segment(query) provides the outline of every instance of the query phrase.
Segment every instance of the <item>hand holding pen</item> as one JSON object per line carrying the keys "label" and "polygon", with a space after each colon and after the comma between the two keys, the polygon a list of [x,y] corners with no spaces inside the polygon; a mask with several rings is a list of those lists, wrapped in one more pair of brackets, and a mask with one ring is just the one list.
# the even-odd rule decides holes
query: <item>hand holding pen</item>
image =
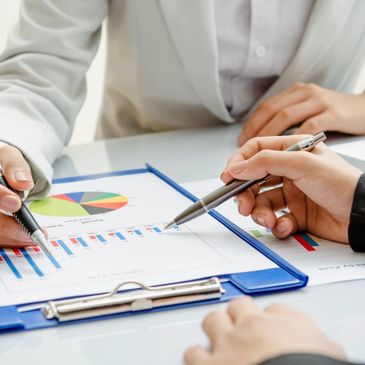
{"label": "hand holding pen", "polygon": [[[231,157],[225,170],[222,175],[222,179],[226,187],[235,182],[239,187],[241,181],[241,191],[234,191],[237,198],[239,212],[245,216],[251,215],[254,221],[263,226],[272,230],[273,234],[279,238],[284,238],[297,231],[308,231],[325,238],[348,243],[348,236],[347,232],[353,196],[361,171],[347,163],[322,143],[317,144],[311,152],[288,150],[300,142],[303,146],[303,141],[308,140],[308,136],[287,136],[254,138],[241,147],[239,151]],[[258,183],[264,184],[269,175],[274,176],[268,184],[276,184],[276,188],[262,192]],[[289,209],[287,213],[278,217],[277,213],[285,209]],[[220,197],[223,187],[207,196],[217,196],[216,192],[220,190]],[[206,196],[200,200],[206,201]],[[189,210],[195,205],[190,205]],[[228,192],[225,197],[229,196]]]}
{"label": "hand holding pen", "polygon": [[15,214],[21,220],[26,219],[25,226],[32,231],[31,234],[37,233],[32,238],[28,232],[24,230],[18,222],[12,217],[6,214],[0,212],[0,247],[11,246],[23,246],[35,244],[40,244],[46,251],[48,247],[45,241],[45,238],[37,223],[29,216],[29,212],[23,203],[19,196],[25,191],[32,189],[34,185],[29,166],[22,155],[19,150],[11,146],[5,145],[0,148],[0,162],[2,169],[0,183],[0,210],[8,213]]}
{"label": "hand holding pen", "polygon": [[[175,225],[180,225],[198,217],[203,214],[206,213],[215,208],[229,199],[236,196],[252,187],[264,184],[273,177],[267,174],[257,179],[243,180],[245,179],[232,179],[223,186],[203,197],[186,209],[171,221],[165,228],[166,229],[170,228]],[[317,144],[326,139],[326,135],[322,132],[314,136],[310,136],[306,138],[303,138],[287,148],[285,150],[289,152],[298,151],[304,151],[302,150],[311,151]],[[242,163],[246,163],[244,160]]]}

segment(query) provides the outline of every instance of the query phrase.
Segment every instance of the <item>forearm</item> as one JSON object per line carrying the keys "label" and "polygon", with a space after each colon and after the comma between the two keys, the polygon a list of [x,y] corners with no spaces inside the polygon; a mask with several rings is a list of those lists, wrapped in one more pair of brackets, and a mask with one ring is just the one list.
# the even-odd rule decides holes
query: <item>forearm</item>
{"label": "forearm", "polygon": [[353,250],[357,252],[365,252],[365,244],[364,240],[365,226],[365,173],[360,176],[355,192],[351,213],[349,226],[348,231],[349,242]]}
{"label": "forearm", "polygon": [[86,2],[47,0],[21,1],[19,22],[9,35],[6,48],[0,58],[0,140],[12,145],[21,151],[31,166],[34,177],[42,183],[37,184],[33,193],[44,193],[49,187],[52,174],[52,164],[59,155],[71,136],[74,122],[85,97],[85,75],[98,47],[102,22],[107,13],[108,5],[107,0],[94,0]]}

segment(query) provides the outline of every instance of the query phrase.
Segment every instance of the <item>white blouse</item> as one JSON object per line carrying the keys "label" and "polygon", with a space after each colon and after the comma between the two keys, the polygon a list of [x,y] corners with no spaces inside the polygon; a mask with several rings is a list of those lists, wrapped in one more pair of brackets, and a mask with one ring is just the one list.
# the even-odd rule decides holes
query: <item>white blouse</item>
{"label": "white blouse", "polygon": [[274,82],[286,67],[298,48],[315,0],[215,0],[215,17],[217,33],[219,64],[220,87],[224,102],[232,116],[238,118],[244,114]]}

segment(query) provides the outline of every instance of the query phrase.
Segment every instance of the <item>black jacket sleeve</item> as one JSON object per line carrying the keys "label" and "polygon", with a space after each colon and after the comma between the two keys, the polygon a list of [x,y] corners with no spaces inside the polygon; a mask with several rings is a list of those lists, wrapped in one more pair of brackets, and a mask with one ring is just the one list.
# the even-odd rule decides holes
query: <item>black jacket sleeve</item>
{"label": "black jacket sleeve", "polygon": [[[259,365],[356,365],[353,363],[347,362],[334,359],[326,356],[312,354],[308,354],[302,353],[304,354],[290,354],[282,355],[272,359],[263,362]],[[359,365],[361,364],[356,364]]]}
{"label": "black jacket sleeve", "polygon": [[355,191],[353,203],[351,213],[349,226],[348,231],[349,243],[352,249],[357,252],[365,252],[365,188],[365,172],[360,177]]}

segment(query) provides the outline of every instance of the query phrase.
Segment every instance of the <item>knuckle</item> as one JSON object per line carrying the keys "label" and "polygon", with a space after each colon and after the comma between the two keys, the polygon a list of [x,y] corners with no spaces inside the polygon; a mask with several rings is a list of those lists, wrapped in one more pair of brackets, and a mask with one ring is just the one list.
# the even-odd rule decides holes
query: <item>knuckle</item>
{"label": "knuckle", "polygon": [[320,90],[321,90],[319,86],[313,83],[309,83],[305,85],[305,88],[308,94],[312,95],[316,95],[316,98],[319,93],[320,95]]}
{"label": "knuckle", "polygon": [[282,303],[273,303],[268,306],[265,311],[270,312],[280,312],[284,311],[288,309],[288,306]]}
{"label": "knuckle", "polygon": [[309,120],[305,122],[305,126],[307,130],[311,131],[315,131],[319,128],[320,122],[318,118],[314,118],[316,119],[309,119]]}
{"label": "knuckle", "polygon": [[16,148],[12,146],[8,145],[6,146],[4,146],[0,148],[0,151],[4,154],[9,154],[21,156],[21,155],[20,151]]}
{"label": "knuckle", "polygon": [[184,363],[187,364],[192,364],[197,355],[198,349],[196,346],[194,346],[187,349],[184,354]]}
{"label": "knuckle", "polygon": [[271,158],[272,152],[273,151],[266,149],[264,149],[262,150],[256,154],[256,158],[258,159],[258,162],[263,163]]}
{"label": "knuckle", "polygon": [[259,108],[261,110],[271,114],[271,113],[275,112],[275,108],[272,102],[267,101],[263,101],[265,102],[262,102]]}
{"label": "knuckle", "polygon": [[11,146],[4,146],[0,148],[0,156],[4,158],[5,157],[8,159],[1,162],[6,165],[7,161],[11,161],[11,163],[16,162],[14,161],[20,162],[24,162],[25,164],[25,160],[23,155],[20,150],[15,147]]}
{"label": "knuckle", "polygon": [[253,331],[257,328],[261,326],[264,320],[264,316],[262,314],[254,313],[256,314],[251,314],[247,317],[245,319],[242,323],[242,325],[243,327],[249,329],[247,330]]}
{"label": "knuckle", "polygon": [[278,116],[281,119],[287,120],[292,118],[293,113],[288,109],[286,108],[287,109],[283,109],[279,111]]}
{"label": "knuckle", "polygon": [[305,85],[305,84],[301,82],[296,82],[295,84],[294,82],[293,88],[296,89],[300,89],[306,86]]}
{"label": "knuckle", "polygon": [[216,321],[217,317],[219,317],[220,316],[222,311],[218,310],[217,310],[208,314],[204,319],[202,323],[203,330],[209,328],[212,323]]}

